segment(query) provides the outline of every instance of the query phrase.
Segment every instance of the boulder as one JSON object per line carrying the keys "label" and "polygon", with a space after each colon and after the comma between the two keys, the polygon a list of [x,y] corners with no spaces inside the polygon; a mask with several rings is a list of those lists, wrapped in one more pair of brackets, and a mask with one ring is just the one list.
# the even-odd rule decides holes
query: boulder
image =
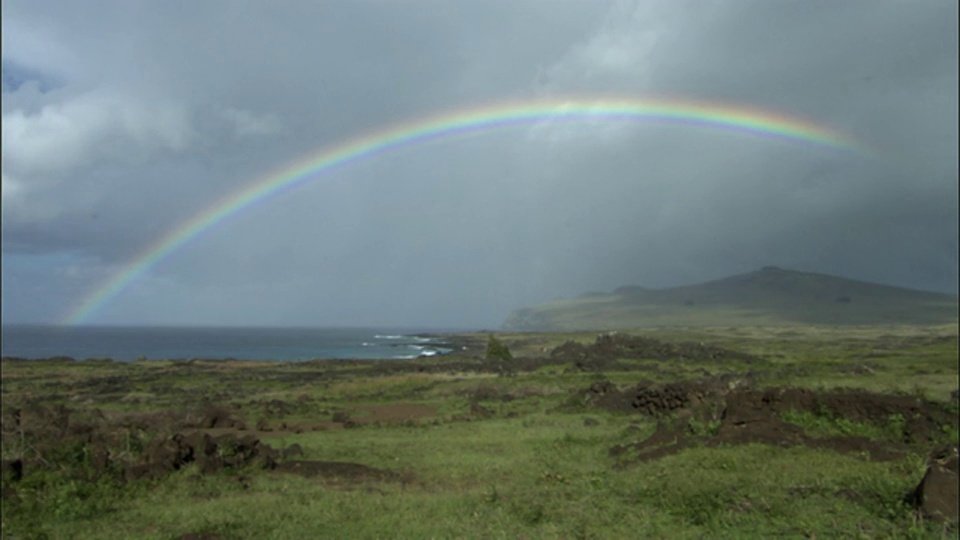
{"label": "boulder", "polygon": [[960,461],[958,457],[958,449],[956,445],[937,451],[931,456],[926,473],[914,491],[914,499],[917,509],[924,517],[938,521],[946,521],[956,523],[960,517],[958,510],[960,503],[960,496],[958,486],[958,465]]}

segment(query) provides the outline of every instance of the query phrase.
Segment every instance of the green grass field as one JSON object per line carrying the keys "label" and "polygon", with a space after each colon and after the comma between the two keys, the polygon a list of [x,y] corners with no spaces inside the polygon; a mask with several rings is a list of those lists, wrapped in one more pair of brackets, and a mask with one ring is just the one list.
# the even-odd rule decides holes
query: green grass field
{"label": "green grass field", "polygon": [[[842,387],[924,398],[956,415],[958,378],[957,326],[657,329],[641,334],[668,342],[703,342],[762,357],[755,363],[631,358],[605,371],[579,371],[559,362],[501,375],[467,367],[484,364],[476,348],[454,356],[422,362],[424,371],[384,372],[373,363],[260,364],[241,362],[3,362],[3,460],[23,459],[23,479],[4,472],[3,536],[7,538],[178,538],[188,533],[207,538],[945,538],[957,533],[946,524],[920,518],[905,498],[926,472],[926,453],[937,445],[959,442],[955,425],[945,425],[935,439],[912,445],[892,461],[800,445],[785,448],[763,444],[719,445],[698,444],[658,459],[639,460],[629,452],[613,456],[610,449],[645,439],[673,417],[653,417],[573,403],[578,393],[601,379],[626,387],[643,379],[661,383],[751,374],[754,387],[792,386],[822,391]],[[115,473],[153,441],[185,428],[154,423],[155,428],[117,428],[123,419],[173,412],[184,415],[215,406],[224,408],[247,425],[242,431],[281,451],[298,444],[304,453],[296,460],[361,464],[386,474],[382,477],[343,474],[299,475],[247,465],[206,474],[195,462],[157,478],[124,481]],[[76,419],[100,410],[114,428],[110,468],[95,473],[90,444],[43,442],[40,434],[17,426],[10,410],[65,405]],[[800,412],[782,415],[811,437],[857,436],[874,441],[898,442],[906,419],[893,417],[879,424]],[[570,339],[591,343],[596,334],[498,333],[517,358],[547,358],[551,349]],[[687,429],[708,441],[718,425],[691,419]],[[210,428],[217,434],[238,430]]]}

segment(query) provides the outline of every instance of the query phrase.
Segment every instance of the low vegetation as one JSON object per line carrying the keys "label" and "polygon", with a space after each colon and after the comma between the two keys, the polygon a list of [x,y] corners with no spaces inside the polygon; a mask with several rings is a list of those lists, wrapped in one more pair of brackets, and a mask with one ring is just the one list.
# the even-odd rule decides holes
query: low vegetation
{"label": "low vegetation", "polygon": [[514,359],[508,347],[505,345],[492,334],[490,334],[488,340],[485,357],[488,360],[494,360],[509,361]]}
{"label": "low vegetation", "polygon": [[956,535],[956,490],[943,487],[956,480],[958,356],[956,324],[937,326],[859,327],[669,328],[612,334],[487,333],[454,336],[456,355],[407,361],[322,361],[298,363],[215,361],[23,361],[5,358],[2,363],[3,536],[14,538],[390,538],[502,537],[571,538],[836,537],[950,538]]}

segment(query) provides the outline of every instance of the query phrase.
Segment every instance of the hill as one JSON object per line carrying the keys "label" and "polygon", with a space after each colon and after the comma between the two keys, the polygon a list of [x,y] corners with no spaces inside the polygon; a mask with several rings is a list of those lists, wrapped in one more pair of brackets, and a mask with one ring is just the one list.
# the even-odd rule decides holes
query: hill
{"label": "hill", "polygon": [[920,291],[870,283],[822,274],[794,271],[773,267],[766,267],[760,270],[699,284],[663,289],[650,289],[634,286],[621,287],[609,294],[592,293],[573,300],[558,301],[513,312],[503,326],[505,330],[524,331],[541,331],[619,329],[658,326],[735,326],[812,325],[938,324],[956,322],[958,318],[958,296]]}

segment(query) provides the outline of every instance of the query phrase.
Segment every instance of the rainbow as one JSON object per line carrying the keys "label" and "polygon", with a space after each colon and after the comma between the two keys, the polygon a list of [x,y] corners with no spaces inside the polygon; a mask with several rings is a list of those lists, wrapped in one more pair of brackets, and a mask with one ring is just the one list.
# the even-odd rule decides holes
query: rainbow
{"label": "rainbow", "polygon": [[803,119],[763,110],[688,101],[627,98],[572,98],[501,103],[450,112],[389,127],[310,154],[259,179],[223,198],[172,230],[144,250],[122,269],[87,296],[64,319],[64,324],[73,325],[85,323],[93,313],[109,302],[157,264],[213,227],[247,208],[314,179],[334,169],[402,148],[444,138],[543,122],[578,122],[599,120],[608,122],[641,121],[667,122],[741,132],[758,136],[811,144],[823,148],[867,150],[853,139],[836,131]]}

